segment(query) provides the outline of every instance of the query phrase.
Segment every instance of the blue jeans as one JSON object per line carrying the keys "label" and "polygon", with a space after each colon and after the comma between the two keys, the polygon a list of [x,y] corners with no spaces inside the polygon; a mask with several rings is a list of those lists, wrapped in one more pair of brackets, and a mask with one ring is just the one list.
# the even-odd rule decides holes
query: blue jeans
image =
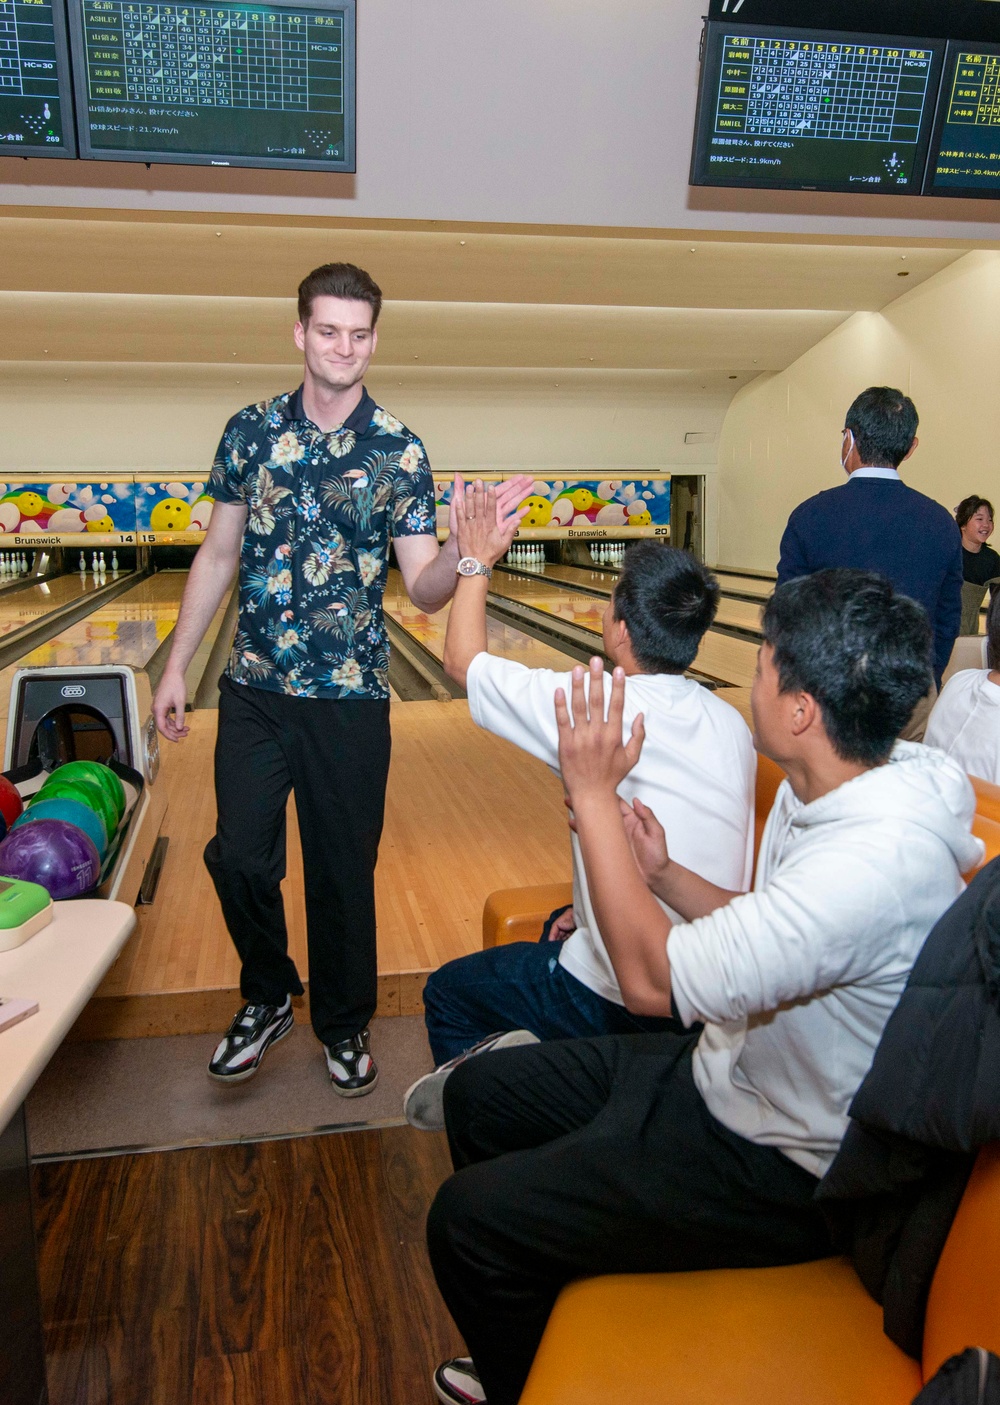
{"label": "blue jeans", "polygon": [[431,1050],[436,1064],[444,1063],[493,1033],[525,1028],[544,1041],[609,1035],[662,1032],[691,1033],[672,1018],[636,1016],[591,990],[559,964],[560,941],[508,943],[447,962],[428,978],[424,991],[425,1018]]}

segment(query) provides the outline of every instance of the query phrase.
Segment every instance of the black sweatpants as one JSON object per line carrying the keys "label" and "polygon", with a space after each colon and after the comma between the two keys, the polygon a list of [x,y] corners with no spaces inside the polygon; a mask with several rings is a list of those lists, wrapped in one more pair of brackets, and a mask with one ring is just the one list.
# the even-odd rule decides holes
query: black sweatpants
{"label": "black sweatpants", "polygon": [[761,1147],[729,1131],[712,1117],[693,1082],[691,1056],[696,1037],[662,1033],[554,1042],[484,1054],[456,1067],[445,1087],[445,1116],[456,1173],[441,1186],[428,1217],[428,1244],[438,1285],[480,1373],[489,1405],[516,1405],[559,1289],[574,1279],[612,1273],[776,1265],[818,1258],[832,1252],[824,1221],[812,1202],[816,1179],[773,1148]]}
{"label": "black sweatpants", "polygon": [[314,1032],[325,1045],[349,1038],[364,1028],[374,1013],[378,996],[374,880],[390,756],[389,701],[368,699],[326,699],[294,697],[236,684],[221,679],[215,778],[218,812],[217,829],[204,854],[231,935],[242,962],[241,992],[245,1001],[279,1005],[304,989],[287,950],[287,933],[280,884],[285,875],[286,807],[289,791],[294,791],[302,848],[308,941],[310,1002]]}

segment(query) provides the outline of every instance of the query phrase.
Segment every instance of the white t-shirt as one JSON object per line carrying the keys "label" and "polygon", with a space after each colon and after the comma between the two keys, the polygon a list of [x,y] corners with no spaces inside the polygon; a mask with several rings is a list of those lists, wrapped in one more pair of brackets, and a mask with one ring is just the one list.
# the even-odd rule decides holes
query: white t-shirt
{"label": "white t-shirt", "polygon": [[924,738],[926,745],[940,748],[959,763],[968,773],[996,784],[1000,784],[1000,686],[988,680],[990,670],[966,669],[955,673],[945,685],[930,714]]}
{"label": "white t-shirt", "polygon": [[[699,684],[681,675],[640,674],[627,677],[623,728],[627,737],[635,714],[644,713],[645,741],[639,761],[618,790],[628,802],[638,796],[655,814],[665,829],[670,853],[679,862],[715,884],[731,890],[746,891],[752,875],[756,756],[749,730],[737,711]],[[553,700],[558,687],[571,696],[572,674],[535,669],[484,652],[477,655],[469,669],[466,683],[471,714],[477,725],[503,737],[545,762],[558,773],[558,733]],[[573,903],[578,929],[560,946],[559,959],[564,969],[602,997],[623,1005],[615,973],[596,924],[576,834],[572,835]],[[611,678],[605,674],[605,695],[610,696]],[[663,905],[674,921],[680,917]]]}
{"label": "white t-shirt", "polygon": [[848,1106],[869,1068],[879,1039],[931,927],[963,889],[961,875],[982,860],[983,844],[969,833],[976,799],[967,775],[953,760],[923,745],[899,742],[889,764],[868,771],[806,806],[796,799],[787,780],[779,788],[762,840],[753,890],[707,916],[673,928],[667,941],[673,997],[684,1023],[706,1022],[694,1053],[693,1078],[711,1114],[731,1130],[758,1144],[775,1146],[815,1176],[824,1174],[846,1131]]}

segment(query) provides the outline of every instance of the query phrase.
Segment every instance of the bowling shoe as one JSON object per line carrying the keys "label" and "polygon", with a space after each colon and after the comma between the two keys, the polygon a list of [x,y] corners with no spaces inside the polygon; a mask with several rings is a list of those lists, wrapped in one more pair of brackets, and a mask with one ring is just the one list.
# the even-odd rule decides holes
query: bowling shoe
{"label": "bowling shoe", "polygon": [[334,1090],[339,1094],[346,1097],[362,1096],[373,1090],[378,1078],[378,1071],[370,1052],[370,1031],[366,1028],[355,1036],[325,1047],[327,1067]]}
{"label": "bowling shoe", "polygon": [[501,1049],[537,1043],[538,1039],[530,1030],[518,1029],[489,1036],[467,1050],[414,1082],[404,1096],[403,1113],[410,1125],[420,1130],[439,1131],[445,1128],[443,1106],[444,1085],[454,1068],[471,1057]]}
{"label": "bowling shoe", "polygon": [[270,1046],[290,1033],[295,1025],[290,998],[286,997],[284,1004],[280,1007],[247,1003],[239,1010],[215,1051],[208,1067],[208,1075],[218,1081],[229,1083],[244,1081],[255,1074],[265,1053]]}
{"label": "bowling shoe", "polygon": [[438,1399],[444,1405],[486,1405],[486,1399],[472,1357],[455,1357],[441,1364],[434,1373],[432,1380],[433,1388]]}

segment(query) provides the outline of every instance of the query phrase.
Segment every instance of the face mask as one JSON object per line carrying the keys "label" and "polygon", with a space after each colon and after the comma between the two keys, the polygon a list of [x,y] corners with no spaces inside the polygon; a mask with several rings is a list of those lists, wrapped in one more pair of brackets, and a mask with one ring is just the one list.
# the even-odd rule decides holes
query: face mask
{"label": "face mask", "polygon": [[846,448],[846,453],[842,440],[841,461],[841,467],[846,473],[846,463],[854,447],[854,437],[853,432],[849,429],[845,429],[842,437],[846,440],[849,435],[850,440]]}

